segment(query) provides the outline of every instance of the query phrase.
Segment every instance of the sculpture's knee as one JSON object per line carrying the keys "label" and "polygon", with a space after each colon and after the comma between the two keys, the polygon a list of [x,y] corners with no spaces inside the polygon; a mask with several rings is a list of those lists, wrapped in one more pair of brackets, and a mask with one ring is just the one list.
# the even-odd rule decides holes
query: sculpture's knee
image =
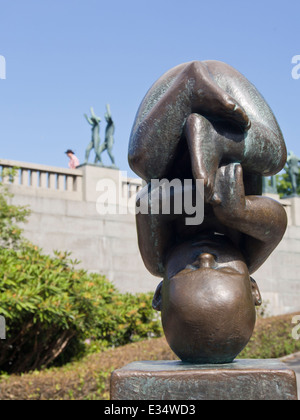
{"label": "sculpture's knee", "polygon": [[287,158],[287,151],[285,143],[281,135],[276,135],[265,127],[258,129],[252,136],[247,138],[246,141],[245,151],[243,165],[246,169],[252,172],[258,173],[264,176],[271,176],[275,175],[282,170],[285,165]]}

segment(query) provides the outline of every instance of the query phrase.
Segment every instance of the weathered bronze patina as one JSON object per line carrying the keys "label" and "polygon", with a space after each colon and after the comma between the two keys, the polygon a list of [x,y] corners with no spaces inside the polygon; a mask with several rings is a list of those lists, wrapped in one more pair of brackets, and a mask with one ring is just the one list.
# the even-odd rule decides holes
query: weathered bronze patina
{"label": "weathered bronze patina", "polygon": [[[141,255],[148,270],[154,275],[165,280],[158,286],[152,305],[162,312],[162,321],[166,337],[171,348],[184,362],[201,363],[231,363],[247,344],[252,335],[256,320],[255,305],[261,305],[261,297],[257,284],[251,276],[264,263],[283,237],[287,223],[286,213],[279,203],[261,195],[262,177],[274,175],[283,168],[287,157],[285,143],[279,126],[271,110],[254,86],[243,76],[227,64],[215,61],[184,63],[169,71],[154,84],[145,97],[138,111],[132,131],[129,148],[129,162],[132,169],[148,183],[153,179],[181,179],[204,180],[205,212],[204,222],[198,226],[185,226],[186,214],[175,214],[171,207],[170,215],[137,213],[137,229]],[[151,190],[147,185],[137,198],[137,203],[148,194],[151,208]]]}

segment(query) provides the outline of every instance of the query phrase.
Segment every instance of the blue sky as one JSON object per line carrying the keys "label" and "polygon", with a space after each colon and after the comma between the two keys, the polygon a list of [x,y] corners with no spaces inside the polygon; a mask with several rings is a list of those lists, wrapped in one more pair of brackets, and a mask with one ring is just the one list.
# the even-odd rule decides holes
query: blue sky
{"label": "blue sky", "polygon": [[[97,114],[102,117],[101,136],[103,141],[105,127],[104,116],[106,103],[110,103],[116,127],[114,152],[117,165],[123,170],[129,170],[127,159],[128,140],[138,106],[149,88],[164,72],[178,64],[193,60],[214,59],[224,61],[236,68],[242,73],[258,88],[272,108],[282,129],[288,148],[300,156],[300,80],[292,79],[292,58],[300,53],[299,28],[300,0],[273,1],[267,0],[240,1],[236,0],[105,0],[0,0],[0,53],[6,60],[6,80],[0,80],[0,158],[67,167],[66,148],[73,148],[82,162],[85,149],[90,139],[90,128],[82,115],[93,105]],[[105,163],[109,163],[108,157],[104,156]]]}

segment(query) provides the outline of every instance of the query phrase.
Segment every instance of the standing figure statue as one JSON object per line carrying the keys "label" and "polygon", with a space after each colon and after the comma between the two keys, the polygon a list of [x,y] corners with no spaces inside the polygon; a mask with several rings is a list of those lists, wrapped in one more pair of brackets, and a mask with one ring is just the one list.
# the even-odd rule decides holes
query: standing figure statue
{"label": "standing figure statue", "polygon": [[92,126],[92,137],[90,142],[87,147],[85,154],[85,163],[87,164],[88,162],[91,150],[94,148],[96,156],[94,162],[96,165],[99,160],[101,163],[101,157],[99,152],[100,146],[100,126],[101,118],[95,115],[93,107],[90,108],[91,114],[91,118],[89,118],[85,113],[84,115],[89,124]]}
{"label": "standing figure statue", "polygon": [[102,164],[101,155],[106,149],[107,151],[112,163],[112,166],[115,167],[115,160],[112,151],[114,143],[114,137],[115,127],[111,114],[110,106],[108,103],[106,106],[106,110],[105,117],[107,124],[105,134],[105,140],[104,144],[101,145],[99,151],[99,156],[100,164]]}
{"label": "standing figure statue", "polygon": [[297,195],[298,180],[299,172],[299,166],[300,158],[295,155],[294,152],[290,151],[287,161],[288,167],[288,174],[289,174],[292,185],[292,189],[293,197]]}

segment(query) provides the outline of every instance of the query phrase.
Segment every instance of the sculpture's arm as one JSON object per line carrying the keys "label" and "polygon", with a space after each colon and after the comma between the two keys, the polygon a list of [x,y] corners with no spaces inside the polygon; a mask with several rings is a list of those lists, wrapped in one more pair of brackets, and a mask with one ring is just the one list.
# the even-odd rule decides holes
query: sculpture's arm
{"label": "sculpture's arm", "polygon": [[107,103],[106,108],[107,112],[106,113],[108,119],[111,119],[112,118],[111,114],[110,105],[108,104]]}
{"label": "sculpture's arm", "polygon": [[266,197],[256,196],[245,196],[242,168],[240,164],[230,164],[219,169],[216,181],[216,187],[221,203],[214,206],[214,213],[221,223],[230,229],[243,233],[240,245],[247,262],[250,274],[254,272],[262,265],[277,246],[281,240],[286,230],[287,224],[287,216],[285,211],[281,204],[276,201]]}
{"label": "sculpture's arm", "polygon": [[101,122],[101,118],[96,116],[94,111],[93,107],[90,108],[91,114],[93,119],[99,123]]}
{"label": "sculpture's arm", "polygon": [[[284,235],[287,224],[286,212],[279,203],[266,197],[254,196],[245,196],[242,168],[240,164],[231,164],[218,169],[216,181],[216,189],[220,202],[214,204],[213,209],[218,223],[213,222],[218,230],[217,224],[221,223],[226,228],[229,238],[231,230],[234,238],[237,231],[242,234],[239,245],[245,257],[251,274],[261,266],[278,245]],[[136,217],[139,248],[146,267],[154,276],[163,277],[165,272],[165,266],[168,254],[176,242],[177,228],[176,222],[185,215],[174,214],[172,207],[169,215],[151,214],[151,206],[153,202],[147,185],[137,196],[137,207],[140,208],[142,201],[144,209],[148,210],[146,215],[139,211]]]}
{"label": "sculpture's arm", "polygon": [[89,117],[88,118],[87,114],[84,114],[84,116],[89,124],[92,125],[93,125],[93,123]]}
{"label": "sculpture's arm", "polygon": [[165,261],[167,254],[175,243],[176,231],[171,225],[178,216],[171,215],[151,214],[151,207],[154,203],[151,203],[151,195],[147,185],[139,193],[136,200],[137,208],[141,208],[141,203],[144,203],[143,206],[147,213],[137,212],[136,219],[138,240],[140,252],[145,265],[149,272],[155,276],[159,277],[163,277],[165,272]]}

